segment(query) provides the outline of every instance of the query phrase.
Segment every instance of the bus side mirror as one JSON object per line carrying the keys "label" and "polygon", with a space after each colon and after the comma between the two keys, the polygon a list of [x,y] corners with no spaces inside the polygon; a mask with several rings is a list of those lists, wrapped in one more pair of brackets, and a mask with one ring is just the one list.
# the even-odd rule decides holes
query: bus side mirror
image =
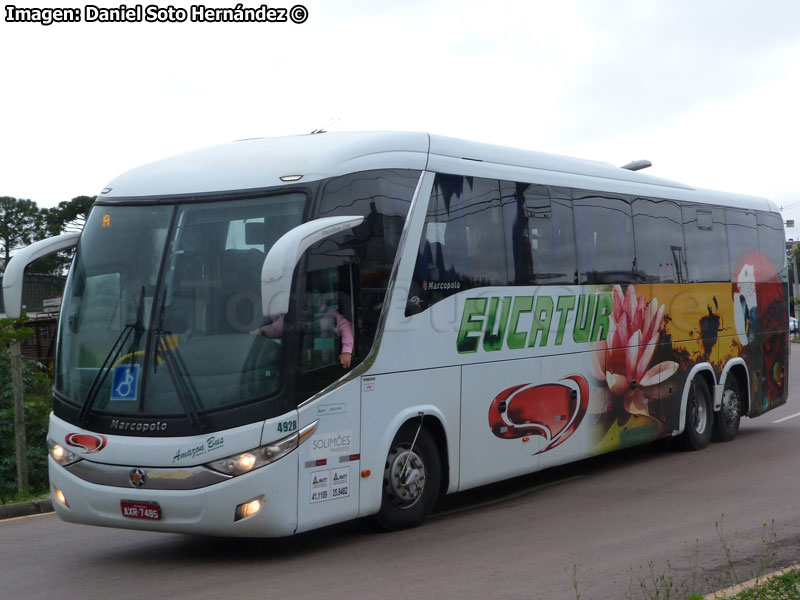
{"label": "bus side mirror", "polygon": [[31,262],[48,255],[77,245],[80,236],[80,232],[71,232],[38,241],[16,252],[7,264],[3,279],[3,293],[6,316],[15,319],[21,315],[21,301],[24,270]]}
{"label": "bus side mirror", "polygon": [[321,218],[297,226],[278,239],[269,251],[262,266],[261,279],[262,311],[265,320],[288,313],[293,271],[303,253],[312,245],[335,234],[355,227],[365,221],[363,216],[339,216]]}

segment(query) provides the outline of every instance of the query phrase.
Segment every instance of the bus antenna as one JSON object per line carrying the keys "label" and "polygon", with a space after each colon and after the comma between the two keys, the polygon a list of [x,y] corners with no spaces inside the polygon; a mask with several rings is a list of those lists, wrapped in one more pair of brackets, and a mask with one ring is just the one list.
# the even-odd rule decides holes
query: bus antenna
{"label": "bus antenna", "polygon": [[327,133],[324,127],[329,127],[333,125],[341,119],[335,117],[335,119],[331,117],[319,127],[311,131],[310,134],[316,134]]}

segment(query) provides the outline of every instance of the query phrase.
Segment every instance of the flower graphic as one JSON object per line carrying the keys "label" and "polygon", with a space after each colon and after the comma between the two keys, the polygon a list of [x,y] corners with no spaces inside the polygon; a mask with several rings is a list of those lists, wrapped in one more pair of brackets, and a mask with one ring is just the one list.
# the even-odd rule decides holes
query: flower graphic
{"label": "flower graphic", "polygon": [[678,370],[677,362],[665,361],[650,367],[654,355],[665,308],[655,297],[647,304],[644,296],[637,297],[634,285],[628,285],[624,295],[620,285],[614,285],[612,295],[612,313],[609,326],[609,332],[605,340],[598,341],[595,346],[596,352],[592,353],[593,373],[596,379],[605,383],[614,397],[622,397],[624,410],[630,414],[651,417],[649,400],[666,397],[668,387],[663,383]]}

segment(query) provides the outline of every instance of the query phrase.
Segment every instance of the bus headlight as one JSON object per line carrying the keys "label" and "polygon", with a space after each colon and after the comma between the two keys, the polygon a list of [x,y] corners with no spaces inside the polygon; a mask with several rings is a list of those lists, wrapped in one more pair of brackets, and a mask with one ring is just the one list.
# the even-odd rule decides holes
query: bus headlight
{"label": "bus headlight", "polygon": [[62,466],[67,466],[81,460],[81,458],[50,438],[48,438],[47,441],[48,450],[51,457]]}
{"label": "bus headlight", "polygon": [[318,421],[316,421],[297,432],[272,443],[241,453],[207,463],[205,466],[225,474],[235,476],[241,475],[262,467],[276,461],[289,453],[296,448],[315,431]]}
{"label": "bus headlight", "polygon": [[298,446],[298,434],[294,434],[276,442],[208,463],[205,466],[228,475],[238,476],[259,468],[271,463],[292,451]]}

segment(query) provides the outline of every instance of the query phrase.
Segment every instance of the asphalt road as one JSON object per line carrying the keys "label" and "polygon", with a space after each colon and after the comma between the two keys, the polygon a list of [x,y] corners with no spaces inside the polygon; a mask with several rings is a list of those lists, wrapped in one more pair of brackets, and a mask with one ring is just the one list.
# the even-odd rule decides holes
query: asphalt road
{"label": "asphalt road", "polygon": [[450,497],[424,527],[398,533],[376,534],[355,521],[283,540],[214,539],[86,527],[61,522],[52,514],[0,521],[0,599],[173,598],[187,599],[230,598],[395,599],[399,598],[528,599],[655,597],[656,587],[663,598],[668,587],[706,592],[751,577],[755,572],[800,562],[800,482],[798,476],[800,441],[800,347],[796,346],[790,367],[793,386],[788,405],[754,420],[745,419],[735,442],[712,445],[702,452],[681,452],[648,447],[618,453]]}

